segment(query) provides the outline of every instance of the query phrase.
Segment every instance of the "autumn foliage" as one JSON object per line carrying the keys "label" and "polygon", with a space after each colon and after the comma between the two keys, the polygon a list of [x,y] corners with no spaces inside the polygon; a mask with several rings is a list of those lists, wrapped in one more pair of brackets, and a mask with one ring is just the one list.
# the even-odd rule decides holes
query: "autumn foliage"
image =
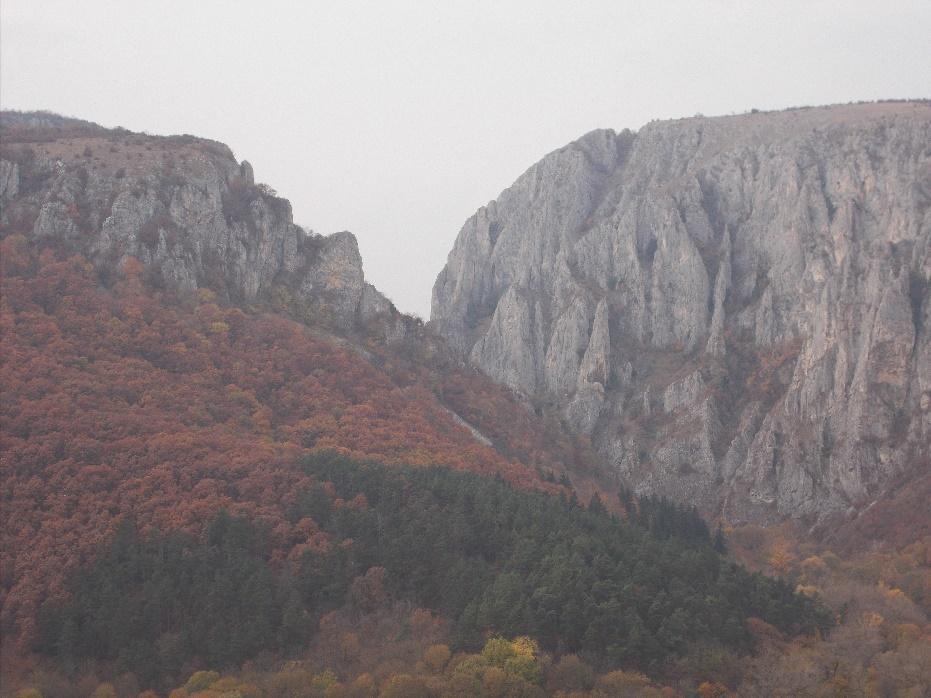
{"label": "autumn foliage", "polygon": [[535,469],[507,459],[480,443],[443,408],[429,391],[416,385],[400,386],[353,351],[312,336],[306,327],[281,317],[220,306],[208,290],[193,298],[174,298],[147,287],[143,266],[129,259],[113,288],[102,288],[96,271],[85,259],[48,249],[39,253],[19,234],[2,240],[2,409],[3,545],[2,594],[4,635],[32,636],[34,611],[45,596],[60,594],[66,573],[89,558],[123,518],[131,515],[141,527],[198,531],[220,508],[268,524],[279,560],[293,552],[327,546],[326,539],[310,520],[290,524],[283,514],[297,492],[308,488],[309,478],[292,465],[303,452],[337,450],[355,458],[410,464],[438,463],[465,470],[498,475],[519,486],[557,489],[541,481]]}

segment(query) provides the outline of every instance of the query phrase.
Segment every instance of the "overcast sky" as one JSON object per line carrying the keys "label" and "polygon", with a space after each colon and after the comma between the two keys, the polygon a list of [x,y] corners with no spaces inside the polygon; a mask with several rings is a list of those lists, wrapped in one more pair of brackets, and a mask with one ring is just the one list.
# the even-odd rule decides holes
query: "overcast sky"
{"label": "overcast sky", "polygon": [[191,133],[227,142],[239,158],[251,160],[257,177],[291,200],[296,221],[324,234],[349,229],[359,238],[367,277],[405,311],[428,316],[431,287],[464,220],[544,155],[596,127],[637,128],[652,119],[876,99],[931,96],[931,1],[790,1],[509,2],[505,0],[454,2],[290,2],[218,0],[103,1],[1,0],[0,11],[0,103],[6,109],[47,109],[113,126],[158,134]]}

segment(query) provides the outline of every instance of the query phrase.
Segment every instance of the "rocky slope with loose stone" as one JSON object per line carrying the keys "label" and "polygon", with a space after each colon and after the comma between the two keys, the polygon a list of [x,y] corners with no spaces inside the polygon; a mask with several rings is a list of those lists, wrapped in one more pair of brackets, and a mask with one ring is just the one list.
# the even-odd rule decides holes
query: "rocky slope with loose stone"
{"label": "rocky slope with loose stone", "polygon": [[731,523],[775,521],[788,516],[820,521],[864,509],[895,484],[930,470],[931,450],[931,105],[921,101],[865,104],[653,122],[635,132],[595,131],[544,158],[466,222],[433,291],[432,325],[472,363],[544,412],[556,413],[579,434],[587,435],[618,479],[642,493],[652,492],[695,503]]}

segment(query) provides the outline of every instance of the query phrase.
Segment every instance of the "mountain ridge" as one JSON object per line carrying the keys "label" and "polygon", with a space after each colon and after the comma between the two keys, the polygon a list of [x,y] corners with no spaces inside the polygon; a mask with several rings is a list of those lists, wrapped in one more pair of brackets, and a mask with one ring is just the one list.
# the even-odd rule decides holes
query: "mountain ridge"
{"label": "mountain ridge", "polygon": [[[32,178],[45,181],[54,178],[54,200],[42,201],[35,220],[18,224],[21,231],[37,237],[64,238],[85,249],[96,266],[116,266],[129,255],[139,259],[172,285],[185,291],[207,286],[227,297],[250,302],[261,296],[284,290],[313,305],[324,321],[346,328],[392,310],[390,302],[365,281],[357,241],[352,234],[344,231],[326,237],[307,232],[293,223],[290,205],[268,186],[255,183],[252,167],[247,161],[237,162],[227,145],[191,136],[150,136],[41,113],[4,113],[4,144],[8,152],[0,171],[0,197],[13,211],[7,215],[16,226],[21,174],[28,168]],[[81,210],[85,220],[77,220],[71,208]],[[22,182],[27,191],[32,183]]]}
{"label": "mountain ridge", "polygon": [[[106,288],[122,277],[126,262],[140,261],[147,285],[177,298],[196,297],[200,289],[216,294],[218,302],[256,312],[273,312],[298,321],[315,336],[352,350],[403,386],[423,381],[466,426],[488,435],[507,456],[554,467],[557,458],[569,464],[587,460],[574,445],[555,445],[562,437],[559,427],[533,427],[535,416],[520,408],[510,421],[488,419],[511,403],[512,398],[451,355],[442,339],[424,327],[422,320],[402,313],[365,279],[356,237],[348,230],[323,236],[293,224],[290,203],[266,184],[257,183],[248,160],[237,161],[227,144],[191,135],[154,136],[46,112],[0,111],[0,232],[5,239],[22,236],[27,244],[87,257]],[[542,453],[541,442],[548,441],[556,457]],[[583,474],[581,486],[589,495],[593,488]]]}
{"label": "mountain ridge", "polygon": [[[496,384],[432,329],[368,292],[353,236],[315,236],[292,224],[289,205],[222,144],[192,136],[154,137],[45,114],[9,118],[0,115],[0,380],[0,465],[5,487],[0,582],[3,695],[136,695],[147,687],[182,695],[565,695],[764,695],[816,690],[917,691],[927,682],[928,524],[919,518],[929,481],[898,470],[882,501],[817,541],[793,524],[710,528],[693,506],[656,497],[599,465],[598,439],[565,427],[590,413]],[[552,367],[576,351],[569,379],[551,371],[556,386],[609,397],[620,383],[645,387],[628,427],[672,440],[708,413],[726,427],[728,411],[747,407],[742,398],[700,409],[732,382],[765,406],[777,406],[804,345],[797,337],[762,352],[741,342],[724,319],[712,360],[703,360],[710,330],[696,323],[695,348],[654,347],[617,332],[617,299],[575,297]],[[585,181],[572,181],[556,206],[543,179],[527,221],[573,205],[584,214],[578,227],[561,227],[575,243],[600,229],[595,212],[615,207],[624,172],[606,165],[631,159],[636,136],[600,131],[565,152]],[[697,252],[715,291],[723,268],[741,269],[739,246],[710,273],[711,247]],[[507,289],[512,303],[534,303],[545,282]],[[645,234],[636,263],[661,259],[665,248]],[[544,297],[528,325],[531,339],[554,305]],[[504,224],[487,230],[499,245],[514,233]],[[722,303],[728,317],[737,306],[726,289]],[[493,319],[478,317],[478,331],[489,333]],[[661,330],[674,337],[682,330],[672,321]],[[578,207],[571,189],[591,196]],[[568,270],[578,279],[584,255]],[[597,278],[581,290],[599,292]]]}
{"label": "mountain ridge", "polygon": [[285,518],[290,497],[303,480],[292,466],[299,453],[334,449],[358,459],[478,470],[519,487],[568,492],[570,472],[584,497],[597,487],[587,457],[560,428],[536,418],[489,379],[457,361],[419,320],[401,314],[364,279],[355,238],[347,231],[326,237],[306,233],[290,221],[290,205],[265,185],[255,185],[249,164],[236,162],[227,146],[190,136],[152,137],[47,115],[15,118],[11,129],[5,112],[0,115],[0,236],[3,399],[0,403],[0,467],[7,485],[2,580],[3,632],[28,646],[34,637],[36,610],[45,598],[61,593],[65,577],[94,553],[125,516],[142,525],[194,531],[221,508],[271,523],[277,557],[316,541],[312,528],[298,531]]}
{"label": "mountain ridge", "polygon": [[[682,500],[697,498],[704,510],[734,522],[778,520],[786,516],[815,520],[851,514],[879,496],[893,480],[928,467],[929,342],[928,337],[929,220],[931,107],[924,101],[873,103],[651,122],[637,132],[597,130],[546,156],[466,222],[434,287],[431,325],[476,366],[585,435],[626,484]],[[866,348],[852,329],[866,324]]]}

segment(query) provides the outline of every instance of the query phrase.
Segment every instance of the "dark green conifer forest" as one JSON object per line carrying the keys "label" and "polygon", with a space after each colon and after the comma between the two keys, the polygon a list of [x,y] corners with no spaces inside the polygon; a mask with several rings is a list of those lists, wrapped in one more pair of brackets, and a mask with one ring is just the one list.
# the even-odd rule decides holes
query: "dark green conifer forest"
{"label": "dark green conifer forest", "polygon": [[259,524],[220,513],[198,537],[153,531],[143,535],[127,521],[93,563],[72,576],[68,601],[47,603],[41,611],[38,650],[57,659],[67,672],[88,658],[113,663],[122,671],[133,671],[145,685],[165,686],[193,656],[214,667],[234,666],[266,650],[289,653],[308,643],[321,615],[343,607],[366,613],[392,601],[406,600],[454,620],[454,637],[459,649],[477,650],[491,633],[533,636],[549,651],[579,653],[602,668],[633,667],[649,670],[698,643],[749,651],[753,644],[744,620],[759,617],[788,634],[809,633],[831,626],[830,612],[817,601],[795,593],[789,583],[750,573],[714,550],[722,542],[693,511],[659,500],[624,497],[630,524],[610,514],[598,499],[586,508],[573,500],[515,490],[497,479],[436,467],[396,468],[321,453],[298,465],[318,483],[298,494],[288,516],[295,522],[311,518],[330,540],[325,550],[306,551],[299,559],[282,561],[269,558],[268,532]]}

